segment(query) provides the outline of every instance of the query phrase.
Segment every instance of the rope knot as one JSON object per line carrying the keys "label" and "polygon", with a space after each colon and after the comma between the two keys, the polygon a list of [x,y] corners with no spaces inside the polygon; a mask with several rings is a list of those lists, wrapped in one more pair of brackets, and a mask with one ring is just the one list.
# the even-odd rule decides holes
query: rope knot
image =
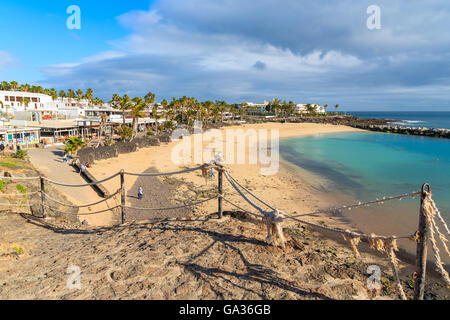
{"label": "rope knot", "polygon": [[266,238],[267,243],[271,243],[274,235],[279,241],[280,245],[284,248],[286,243],[286,239],[285,239],[281,225],[281,221],[282,222],[284,218],[283,214],[279,210],[275,209],[274,211],[264,211],[264,217],[267,221],[267,230],[268,234]]}
{"label": "rope knot", "polygon": [[264,213],[264,217],[267,219],[272,223],[279,223],[283,221],[284,220],[284,216],[281,211],[280,211],[276,209],[273,211],[265,211]]}

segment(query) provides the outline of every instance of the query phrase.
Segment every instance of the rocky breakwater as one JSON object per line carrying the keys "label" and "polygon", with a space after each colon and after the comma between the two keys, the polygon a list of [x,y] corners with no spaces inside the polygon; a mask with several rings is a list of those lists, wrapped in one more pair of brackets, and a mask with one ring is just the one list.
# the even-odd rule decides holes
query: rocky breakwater
{"label": "rocky breakwater", "polygon": [[450,129],[438,129],[422,127],[408,127],[393,125],[384,125],[362,124],[353,124],[352,127],[354,127],[367,130],[383,132],[392,133],[411,135],[425,136],[441,138],[450,138]]}

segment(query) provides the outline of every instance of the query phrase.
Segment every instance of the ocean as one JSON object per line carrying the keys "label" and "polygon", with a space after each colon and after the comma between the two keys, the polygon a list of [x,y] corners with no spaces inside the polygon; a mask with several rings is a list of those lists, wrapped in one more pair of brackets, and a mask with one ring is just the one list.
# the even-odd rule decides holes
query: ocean
{"label": "ocean", "polygon": [[378,118],[383,119],[396,120],[395,124],[403,126],[416,127],[441,128],[450,129],[450,112],[384,112],[378,111],[374,112],[370,111],[356,111],[354,112],[344,112],[347,114],[354,115],[359,117],[370,118]]}
{"label": "ocean", "polygon": [[[345,205],[350,198],[353,203],[378,199],[385,197],[419,191],[423,183],[429,183],[432,189],[432,195],[446,221],[450,224],[450,140],[437,138],[373,132],[352,132],[350,133],[334,133],[284,139],[280,140],[280,154],[283,159],[321,178],[325,183],[321,187],[326,193],[342,195],[342,200],[337,199],[333,206]],[[374,232],[385,235],[412,232],[417,226],[420,200],[418,196],[414,199],[396,200],[372,207],[354,210],[344,215],[365,232]]]}

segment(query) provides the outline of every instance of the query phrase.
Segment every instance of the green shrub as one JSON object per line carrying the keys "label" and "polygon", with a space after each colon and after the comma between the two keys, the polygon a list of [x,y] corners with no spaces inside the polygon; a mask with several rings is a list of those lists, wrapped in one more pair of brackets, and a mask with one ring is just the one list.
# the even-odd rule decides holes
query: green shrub
{"label": "green shrub", "polygon": [[0,161],[0,166],[12,169],[20,168],[24,167],[22,165],[10,162],[2,161]]}
{"label": "green shrub", "polygon": [[22,186],[21,184],[17,184],[16,187],[16,188],[20,193],[25,194],[27,191],[26,187]]}
{"label": "green shrub", "polygon": [[12,156],[15,158],[23,160],[24,159],[27,157],[27,152],[26,150],[18,149],[14,155]]}
{"label": "green shrub", "polygon": [[0,190],[3,194],[5,191],[4,189],[8,182],[8,180],[1,180],[0,183]]}
{"label": "green shrub", "polygon": [[84,141],[81,138],[77,137],[71,137],[68,141],[64,149],[64,153],[66,154],[70,152],[74,154],[77,150],[85,145]]}
{"label": "green shrub", "polygon": [[132,138],[134,131],[133,133],[133,129],[127,126],[123,125],[118,131],[118,133],[122,140],[129,140]]}

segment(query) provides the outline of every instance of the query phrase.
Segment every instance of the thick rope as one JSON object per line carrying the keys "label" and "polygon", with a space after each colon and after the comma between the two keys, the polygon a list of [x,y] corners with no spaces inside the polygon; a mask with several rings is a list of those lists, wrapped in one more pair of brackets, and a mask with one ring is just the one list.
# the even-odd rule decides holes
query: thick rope
{"label": "thick rope", "polygon": [[450,235],[450,232],[448,227],[445,221],[442,217],[441,214],[434,201],[431,197],[432,196],[428,195],[429,200],[432,207],[433,207],[434,211],[444,227],[445,231],[446,231],[447,235]]}
{"label": "thick rope", "polygon": [[85,184],[66,184],[55,181],[44,177],[45,180],[51,183],[62,186],[69,187],[83,187],[90,186],[102,183],[112,179],[121,174],[119,172],[115,174],[102,180],[89,183]]}
{"label": "thick rope", "polygon": [[90,204],[80,205],[72,205],[64,203],[53,198],[46,193],[44,193],[45,197],[50,200],[61,205],[74,208],[81,208],[93,206],[104,202],[112,198],[122,191],[120,189],[113,194],[97,202],[95,202]]}
{"label": "thick rope", "polygon": [[222,199],[227,202],[237,208],[244,212],[245,212],[256,217],[263,218],[265,217],[262,215],[261,215],[254,213],[242,208],[229,200],[225,198]]}
{"label": "thick rope", "polygon": [[436,232],[444,245],[444,247],[448,254],[448,249],[446,248],[445,241],[442,241],[443,237],[441,239],[440,233],[434,221],[435,211],[434,211],[430,201],[429,202],[430,196],[425,190],[426,194],[427,194],[423,201],[424,201],[423,205],[424,213],[428,223],[430,232],[430,241],[432,245],[432,249],[435,260],[436,268],[441,275],[445,282],[447,286],[450,286],[450,280],[448,272],[444,269],[440,255],[440,251],[437,244],[435,237],[435,232]]}
{"label": "thick rope", "polygon": [[286,219],[299,217],[304,216],[313,215],[321,213],[332,213],[337,211],[346,209],[351,210],[352,208],[356,208],[363,207],[378,203],[382,204],[387,201],[394,200],[400,200],[406,197],[414,197],[418,195],[422,192],[413,192],[411,193],[389,197],[366,202],[359,202],[358,204],[348,205],[327,209],[315,211],[313,212],[294,215],[287,215],[285,214]]}
{"label": "thick rope", "polygon": [[317,228],[339,233],[346,235],[350,237],[358,237],[368,239],[366,240],[373,239],[373,240],[380,239],[385,240],[390,238],[399,239],[412,239],[414,235],[402,236],[395,236],[397,235],[388,236],[370,235],[362,233],[355,232],[338,228],[334,228],[322,225],[317,224],[296,218],[292,218],[295,220],[300,222]]}
{"label": "thick rope", "polygon": [[385,248],[385,250],[389,258],[392,270],[396,283],[397,290],[398,290],[402,299],[403,300],[407,300],[407,298],[405,294],[402,286],[400,280],[398,272],[398,264],[394,249],[395,250],[398,250],[396,243],[396,239],[392,238],[385,241],[386,250]]}
{"label": "thick rope", "polygon": [[125,172],[123,173],[127,175],[138,176],[163,176],[180,174],[189,172],[202,169],[203,168],[207,165],[205,164],[202,165],[194,168],[190,168],[178,171],[173,172],[159,173],[139,173]]}
{"label": "thick rope", "polygon": [[118,205],[114,207],[101,210],[93,212],[85,213],[72,212],[62,211],[52,207],[45,204],[44,205],[45,207],[53,211],[54,212],[66,214],[71,214],[80,215],[80,216],[96,214],[108,211],[112,211],[113,210],[121,207],[121,205]]}
{"label": "thick rope", "polygon": [[264,201],[251,192],[251,191],[238,182],[235,178],[230,175],[228,171],[227,171],[229,178],[249,194],[255,198],[257,200],[268,207],[273,210],[277,210],[275,208],[268,204]]}
{"label": "thick rope", "polygon": [[191,203],[179,206],[170,207],[154,208],[144,208],[129,206],[123,206],[123,207],[128,209],[143,210],[153,211],[166,210],[177,209],[190,207],[209,201],[218,198],[218,196],[216,195],[207,199],[206,199]]}
{"label": "thick rope", "polygon": [[234,182],[230,177],[227,171],[224,171],[225,176],[226,178],[234,189],[251,205],[256,209],[263,214],[267,211],[264,210],[253,202],[238,188]]}

